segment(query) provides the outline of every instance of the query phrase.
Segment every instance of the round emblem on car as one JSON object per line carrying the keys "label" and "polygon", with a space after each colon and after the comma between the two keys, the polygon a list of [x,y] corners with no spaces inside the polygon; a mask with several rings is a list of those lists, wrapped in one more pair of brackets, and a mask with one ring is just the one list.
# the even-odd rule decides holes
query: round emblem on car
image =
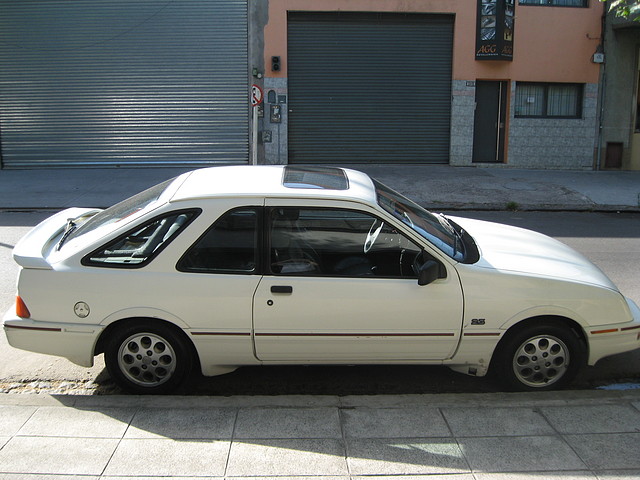
{"label": "round emblem on car", "polygon": [[83,302],[77,302],[74,306],[74,313],[80,318],[85,318],[89,315],[90,311],[90,309],[87,303]]}

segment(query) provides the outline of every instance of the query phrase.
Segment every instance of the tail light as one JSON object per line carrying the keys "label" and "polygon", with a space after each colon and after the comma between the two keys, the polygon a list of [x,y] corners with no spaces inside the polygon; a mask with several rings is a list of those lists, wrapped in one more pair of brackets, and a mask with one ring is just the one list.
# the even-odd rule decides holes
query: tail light
{"label": "tail light", "polygon": [[30,318],[30,312],[25,303],[20,296],[16,296],[16,315],[21,318]]}

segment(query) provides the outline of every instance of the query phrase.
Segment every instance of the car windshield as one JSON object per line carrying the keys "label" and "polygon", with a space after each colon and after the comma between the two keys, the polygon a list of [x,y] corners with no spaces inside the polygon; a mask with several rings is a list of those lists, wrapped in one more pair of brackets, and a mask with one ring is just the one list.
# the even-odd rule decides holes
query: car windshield
{"label": "car windshield", "polygon": [[385,210],[423,237],[445,254],[458,261],[464,261],[464,246],[459,234],[444,216],[431,213],[411,200],[374,179],[378,204]]}
{"label": "car windshield", "polygon": [[106,209],[91,217],[84,223],[77,226],[65,240],[67,242],[74,238],[77,238],[101,227],[119,222],[135,214],[144,210],[153,210],[160,197],[167,188],[176,178],[173,178],[164,182],[154,186],[123,201]]}

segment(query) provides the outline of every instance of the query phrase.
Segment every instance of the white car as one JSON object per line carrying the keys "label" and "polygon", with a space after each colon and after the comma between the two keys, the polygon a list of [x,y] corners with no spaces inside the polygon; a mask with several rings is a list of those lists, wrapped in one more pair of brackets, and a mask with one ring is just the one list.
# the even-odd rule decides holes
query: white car
{"label": "white car", "polygon": [[340,168],[289,166],[237,166],[209,168],[186,173],[105,210],[72,208],[59,213],[36,226],[15,247],[13,255],[20,268],[16,306],[4,316],[4,329],[12,347],[61,356],[83,366],[92,366],[95,355],[104,353],[109,374],[126,390],[138,393],[163,393],[175,390],[195,367],[205,375],[223,374],[244,365],[319,364],[441,364],[468,375],[484,376],[489,370],[516,390],[546,390],[567,384],[584,364],[594,365],[602,357],[640,348],[640,311],[597,267],[569,247],[542,234],[499,224],[433,214],[360,172]]}

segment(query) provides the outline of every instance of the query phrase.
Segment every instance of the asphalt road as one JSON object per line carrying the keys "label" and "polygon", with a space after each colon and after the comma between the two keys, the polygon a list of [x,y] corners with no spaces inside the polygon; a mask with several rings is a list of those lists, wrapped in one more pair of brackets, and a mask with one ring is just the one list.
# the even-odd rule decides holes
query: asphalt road
{"label": "asphalt road", "polygon": [[[468,377],[441,367],[395,366],[315,367],[246,367],[224,376],[207,378],[195,377],[184,390],[185,394],[210,395],[259,395],[296,394],[319,395],[439,393],[500,391],[498,387],[485,379]],[[640,303],[640,214],[548,212],[465,212],[450,212],[450,214],[510,224],[539,231],[563,241],[588,257],[609,275],[625,295]],[[20,351],[8,346],[5,336],[0,334],[0,391],[41,391],[51,393],[120,393],[108,377],[101,356],[92,368],[79,367],[63,359]],[[11,258],[11,250],[18,240],[34,225],[53,212],[0,212],[0,311],[5,312],[13,304],[17,267]],[[640,350],[607,358],[594,367],[586,368],[571,387],[580,389],[625,382],[640,382]]]}

